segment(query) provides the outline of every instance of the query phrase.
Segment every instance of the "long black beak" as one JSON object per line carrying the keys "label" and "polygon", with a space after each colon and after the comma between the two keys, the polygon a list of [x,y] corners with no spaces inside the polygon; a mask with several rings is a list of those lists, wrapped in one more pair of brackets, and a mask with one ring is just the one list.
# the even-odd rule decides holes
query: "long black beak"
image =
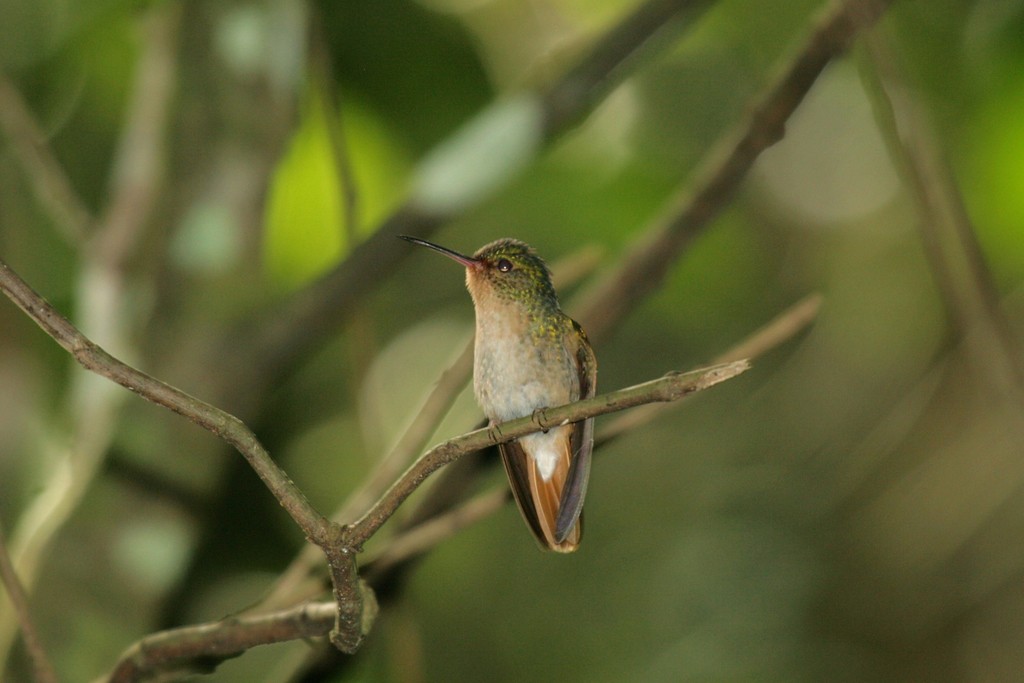
{"label": "long black beak", "polygon": [[467,267],[476,265],[480,262],[473,258],[434,243],[418,238],[405,235],[398,235],[399,238],[414,244],[420,245],[436,251],[454,260]]}

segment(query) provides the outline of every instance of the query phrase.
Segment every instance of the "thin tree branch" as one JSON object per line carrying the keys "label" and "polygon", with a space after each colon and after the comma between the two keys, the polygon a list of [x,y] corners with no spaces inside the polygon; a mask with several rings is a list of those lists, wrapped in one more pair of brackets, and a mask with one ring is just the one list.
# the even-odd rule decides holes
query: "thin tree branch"
{"label": "thin tree branch", "polygon": [[355,652],[374,613],[372,594],[359,579],[354,554],[432,472],[467,453],[551,427],[655,401],[671,401],[721,382],[746,370],[750,365],[742,361],[664,378],[573,404],[538,411],[533,416],[471,432],[431,449],[414,464],[362,518],[349,527],[341,527],[322,516],[271,458],[254,434],[238,418],[123,363],[90,341],[0,260],[0,289],[86,369],[109,379],[147,399],[193,421],[236,448],[310,540],[323,550],[330,568],[338,612],[332,642],[344,652]]}
{"label": "thin tree branch", "polygon": [[158,673],[194,673],[198,662],[206,662],[204,668],[208,670],[212,665],[257,646],[325,635],[334,623],[335,604],[330,602],[304,604],[282,611],[252,616],[233,618],[158,632],[140,640],[127,649],[106,679],[110,683],[130,683],[143,680]]}
{"label": "thin tree branch", "polygon": [[[736,345],[713,359],[711,363],[724,363],[745,358],[756,358],[791,338],[807,327],[817,318],[823,299],[820,294],[814,293],[805,297],[784,311]],[[595,438],[595,448],[607,443],[623,434],[634,430],[651,422],[666,410],[671,408],[672,404],[650,404],[617,416],[602,427]]]}
{"label": "thin tree branch", "polygon": [[20,626],[25,647],[31,661],[36,683],[56,683],[57,679],[55,672],[47,656],[31,617],[27,597],[10,558],[2,528],[0,528],[0,579],[4,586],[14,613]]}
{"label": "thin tree branch", "polygon": [[736,376],[749,368],[749,362],[742,360],[684,373],[670,373],[664,377],[641,384],[567,405],[539,410],[530,416],[473,431],[445,442],[429,450],[406,471],[363,517],[347,528],[345,535],[348,547],[359,549],[430,474],[466,454],[538,431],[543,431],[553,427],[649,403],[674,401]]}
{"label": "thin tree branch", "polygon": [[418,412],[395,446],[381,462],[381,467],[376,470],[360,489],[347,499],[338,514],[337,519],[342,522],[349,521],[367,509],[374,501],[402,471],[410,460],[423,446],[450,408],[455,399],[465,386],[473,367],[473,341],[471,337],[464,345],[455,361],[444,371]]}
{"label": "thin tree branch", "polygon": [[[671,373],[661,378],[575,403],[541,410],[531,416],[473,431],[449,440],[427,451],[358,522],[343,529],[342,537],[336,544],[356,552],[397,509],[406,498],[432,473],[463,455],[562,424],[626,409],[654,401],[674,401],[727,380],[749,369],[749,362],[742,360],[684,373]],[[283,611],[166,631],[148,636],[128,650],[110,680],[133,681],[154,668],[164,668],[191,659],[223,658],[260,644],[325,634],[330,628],[331,621],[323,604],[302,606]],[[331,633],[332,643],[339,644],[337,622]],[[332,617],[336,606],[330,604]]]}
{"label": "thin tree branch", "polygon": [[[471,338],[452,365],[444,371],[415,416],[394,446],[377,465],[356,491],[351,494],[332,518],[339,523],[352,520],[368,508],[394,480],[423,446],[464,386],[472,370],[473,358],[473,346]],[[303,548],[277,580],[268,594],[254,610],[261,611],[280,608],[293,603],[302,586],[307,584],[311,572],[315,570],[316,551],[307,546]],[[313,592],[319,592],[319,579],[313,587]]]}
{"label": "thin tree branch", "polygon": [[807,327],[817,318],[825,298],[819,293],[815,292],[804,297],[776,316],[753,333],[713,359],[711,363],[723,363],[741,359],[758,357],[788,340]]}
{"label": "thin tree branch", "polygon": [[[480,519],[491,514],[511,499],[508,486],[487,491],[445,512],[425,520],[403,531],[375,554],[363,561],[364,572],[369,583],[375,586],[377,577],[408,561],[424,554],[436,545]],[[755,358],[780,345],[802,331],[816,319],[822,300],[820,294],[813,294],[802,299],[717,358],[712,363],[724,363],[745,358]],[[675,403],[651,403],[622,413],[598,432],[594,451],[630,431],[647,424],[663,412],[674,407]]]}
{"label": "thin tree branch", "polygon": [[276,464],[251,430],[239,418],[135,369],[113,357],[82,334],[4,263],[0,260],[0,289],[83,367],[120,385],[148,400],[187,418],[236,448],[311,542],[320,547],[326,555],[334,584],[338,611],[340,642],[353,649],[358,646],[364,614],[364,599],[356,572],[354,555],[340,540],[340,528],[321,515],[309,502],[301,491]]}
{"label": "thin tree branch", "polygon": [[647,295],[656,290],[681,252],[728,203],[760,153],[783,137],[786,122],[830,61],[847,50],[858,33],[875,22],[893,0],[847,0],[831,3],[819,18],[809,36],[750,107],[747,117],[721,139],[703,161],[692,188],[685,189],[670,204],[655,228],[644,233],[618,268],[587,293],[580,320],[590,337],[600,339]]}
{"label": "thin tree branch", "polygon": [[329,522],[314,509],[301,492],[276,465],[251,431],[238,419],[222,410],[127,365],[109,354],[86,337],[34,290],[4,262],[0,260],[0,290],[17,305],[84,368],[123,386],[143,398],[183,416],[229,443],[242,453],[256,472],[310,539],[316,542],[325,542]]}

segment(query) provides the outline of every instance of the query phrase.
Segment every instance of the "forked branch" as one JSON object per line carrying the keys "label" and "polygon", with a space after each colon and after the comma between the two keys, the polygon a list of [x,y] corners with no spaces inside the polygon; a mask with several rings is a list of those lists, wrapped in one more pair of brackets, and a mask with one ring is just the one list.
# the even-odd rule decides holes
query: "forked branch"
{"label": "forked branch", "polygon": [[239,418],[127,365],[92,342],[0,260],[0,289],[46,332],[75,358],[84,368],[117,383],[152,402],[185,417],[232,445],[239,451],[308,538],[324,552],[331,572],[337,613],[331,640],[340,650],[353,653],[359,647],[375,612],[372,593],[359,579],[355,557],[364,544],[430,474],[468,453],[558,425],[653,402],[672,401],[730,378],[748,369],[749,363],[743,360],[682,374],[676,374],[572,404],[540,410],[532,416],[471,432],[429,449],[353,526],[341,527],[317,512],[303,493],[276,464],[254,434]]}
{"label": "forked branch", "polygon": [[[542,410],[531,416],[467,433],[439,444],[422,455],[358,522],[344,529],[340,541],[342,553],[354,553],[390,518],[405,499],[432,473],[463,455],[557,425],[655,402],[674,401],[734,377],[751,367],[747,361],[741,360],[683,373],[672,373],[654,380],[582,401]],[[169,630],[147,636],[125,652],[109,679],[119,683],[140,680],[154,671],[180,668],[193,660],[228,657],[255,646],[327,634],[336,623],[334,603],[311,603],[279,611]],[[332,642],[340,646],[340,639],[350,634],[331,631]],[[368,589],[358,587],[361,595],[373,595]]]}

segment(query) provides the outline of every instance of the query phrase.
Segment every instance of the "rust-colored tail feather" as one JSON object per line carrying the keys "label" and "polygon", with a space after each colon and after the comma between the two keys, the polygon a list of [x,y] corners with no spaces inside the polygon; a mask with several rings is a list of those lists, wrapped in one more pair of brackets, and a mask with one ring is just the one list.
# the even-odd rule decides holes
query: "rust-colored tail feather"
{"label": "rust-colored tail feather", "polygon": [[517,440],[501,445],[500,450],[514,497],[525,520],[539,542],[544,548],[558,552],[567,553],[575,551],[581,541],[583,524],[582,513],[562,540],[558,540],[557,529],[560,505],[570,468],[569,447],[570,438],[565,438],[564,455],[558,459],[551,477],[546,482],[542,477],[533,458],[529,456]]}
{"label": "rust-colored tail feather", "polygon": [[530,492],[536,508],[539,526],[543,535],[543,542],[552,550],[565,553],[576,551],[582,535],[582,526],[579,519],[561,542],[557,540],[556,529],[562,495],[570,465],[567,455],[558,461],[550,479],[545,481],[540,474],[536,462],[530,457],[528,465]]}

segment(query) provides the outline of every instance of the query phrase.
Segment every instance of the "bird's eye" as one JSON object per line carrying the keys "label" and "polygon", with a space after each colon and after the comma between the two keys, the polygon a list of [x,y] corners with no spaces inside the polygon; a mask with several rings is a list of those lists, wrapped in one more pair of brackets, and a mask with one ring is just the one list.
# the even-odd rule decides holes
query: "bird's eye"
{"label": "bird's eye", "polygon": [[513,263],[507,259],[500,259],[496,265],[499,271],[506,273],[514,269]]}

